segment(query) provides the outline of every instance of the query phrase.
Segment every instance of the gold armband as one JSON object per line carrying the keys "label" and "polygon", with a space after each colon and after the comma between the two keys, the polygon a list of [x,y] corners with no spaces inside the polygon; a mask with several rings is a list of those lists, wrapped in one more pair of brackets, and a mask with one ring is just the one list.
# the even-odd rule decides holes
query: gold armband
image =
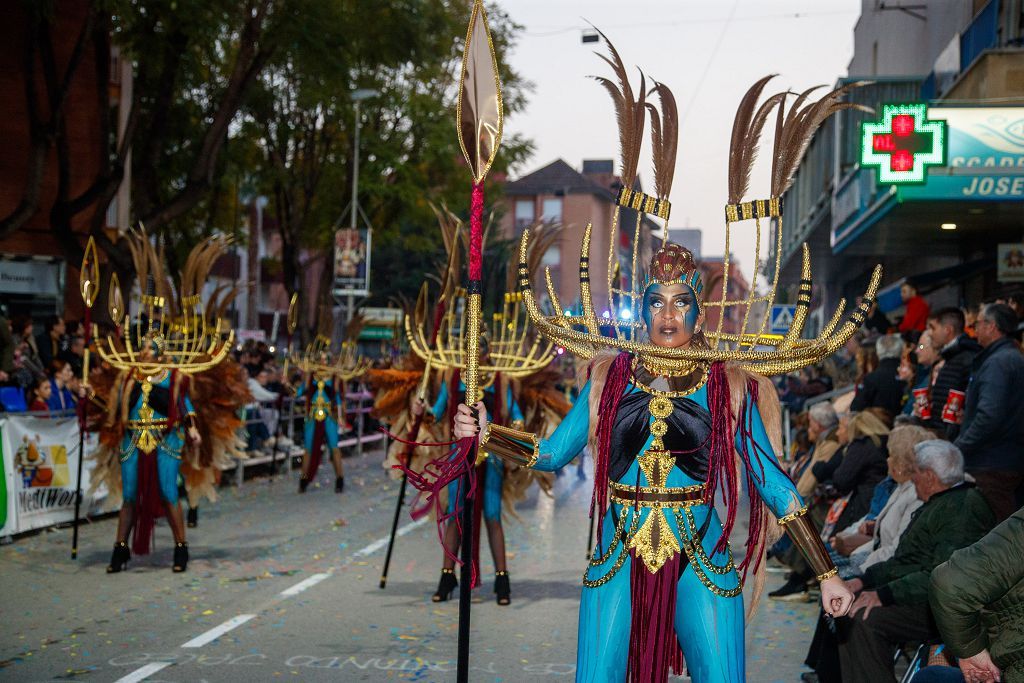
{"label": "gold armband", "polygon": [[821,537],[813,522],[806,515],[807,509],[803,508],[795,513],[783,517],[778,521],[786,530],[792,541],[799,549],[804,556],[819,582],[823,581],[837,574],[837,570]]}
{"label": "gold armband", "polygon": [[480,441],[480,450],[495,455],[512,464],[528,468],[533,466],[539,458],[539,440],[535,434],[494,424],[489,422]]}

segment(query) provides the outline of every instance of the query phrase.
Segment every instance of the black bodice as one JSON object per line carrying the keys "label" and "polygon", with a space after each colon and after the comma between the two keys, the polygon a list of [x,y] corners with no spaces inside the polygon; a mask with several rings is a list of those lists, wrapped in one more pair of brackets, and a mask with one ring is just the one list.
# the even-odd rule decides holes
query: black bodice
{"label": "black bodice", "polygon": [[[707,410],[689,398],[678,397],[671,399],[674,409],[666,421],[669,429],[663,439],[666,449],[672,451],[675,456],[677,467],[696,481],[706,482],[710,450],[711,416]],[[621,480],[635,458],[639,455],[650,434],[650,414],[648,406],[653,396],[643,391],[630,391],[623,396],[619,405],[613,428],[609,468],[609,475],[612,480]],[[631,485],[635,482],[622,482]]]}
{"label": "black bodice", "polygon": [[[168,416],[170,405],[170,388],[154,383],[148,397],[148,403],[159,416]],[[136,406],[142,393],[142,382],[135,382],[130,393],[130,399],[129,406]]]}

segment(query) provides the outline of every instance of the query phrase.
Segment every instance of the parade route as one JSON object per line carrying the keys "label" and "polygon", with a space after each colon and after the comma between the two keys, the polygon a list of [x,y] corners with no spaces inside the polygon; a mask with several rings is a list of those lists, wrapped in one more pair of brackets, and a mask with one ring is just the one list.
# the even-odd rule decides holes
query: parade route
{"label": "parade route", "polygon": [[[435,589],[441,556],[432,522],[412,521],[404,511],[386,590],[377,587],[398,488],[380,467],[380,450],[346,460],[346,492],[338,497],[330,487],[329,468],[320,471],[320,486],[298,496],[295,482],[283,476],[250,480],[241,489],[223,488],[221,502],[201,508],[199,527],[189,532],[191,560],[185,575],[170,571],[170,538],[166,527],[157,527],[157,551],[132,561],[126,573],[105,575],[115,523],[113,517],[83,526],[79,562],[68,560],[70,529],[40,533],[0,548],[0,569],[12,588],[3,606],[5,633],[0,646],[0,681],[185,682],[272,681],[284,678],[315,681],[453,680],[457,601],[435,604],[428,597]],[[533,493],[518,509],[522,521],[506,524],[513,590],[512,606],[500,609],[492,600],[490,559],[484,549],[483,586],[474,593],[472,681],[573,680],[579,581],[584,562],[590,480],[579,480],[573,466],[558,480],[553,499]],[[793,681],[797,676],[813,623],[813,605],[765,602],[749,632],[748,669],[750,681]],[[769,585],[779,584],[781,575],[772,574]]]}

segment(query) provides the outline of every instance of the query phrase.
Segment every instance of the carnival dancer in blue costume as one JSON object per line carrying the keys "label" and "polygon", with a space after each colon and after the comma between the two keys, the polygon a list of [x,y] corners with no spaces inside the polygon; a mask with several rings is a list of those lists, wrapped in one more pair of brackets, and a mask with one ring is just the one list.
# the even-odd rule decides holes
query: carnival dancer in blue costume
{"label": "carnival dancer in blue costume", "polygon": [[336,376],[319,370],[312,370],[297,391],[296,396],[305,398],[304,452],[298,492],[305,493],[310,483],[315,478],[325,447],[329,454],[336,475],[335,484],[335,493],[342,493],[344,488],[344,473],[339,445],[339,416],[342,414],[345,386]]}
{"label": "carnival dancer in blue costume", "polygon": [[[477,466],[477,485],[484,493],[475,499],[487,529],[488,540],[495,569],[494,591],[498,605],[509,605],[512,598],[505,548],[505,539],[502,521],[502,501],[506,476],[505,465],[498,459],[492,457]],[[455,481],[447,486],[447,513],[452,516],[444,532],[444,552],[442,571],[437,590],[431,597],[434,602],[448,601],[457,586],[454,570],[455,558],[461,539],[461,535],[458,521],[462,496],[460,481]],[[511,384],[504,382],[499,372],[492,383],[484,391],[483,403],[496,418],[521,430],[524,424],[524,415],[514,398]],[[456,370],[443,380],[436,400],[427,414],[432,422],[451,422],[455,414],[455,406],[463,404],[465,399],[465,386]],[[474,526],[474,561],[479,567],[479,522]],[[427,406],[419,401],[414,401],[412,408],[414,416],[423,413]],[[449,385],[458,385],[456,396],[450,396]],[[481,354],[486,358],[486,339],[482,339]]]}
{"label": "carnival dancer in blue costume", "polygon": [[[740,454],[755,503],[763,501],[806,552],[822,583],[822,600],[828,612],[844,613],[853,597],[837,577],[822,542],[808,520],[795,486],[778,465],[769,429],[777,430],[779,411],[770,383],[756,381],[719,363],[682,375],[640,362],[628,353],[598,356],[574,407],[549,439],[490,423],[486,403],[478,403],[479,423],[467,406],[460,406],[454,422],[456,439],[482,433],[482,448],[508,463],[551,472],[565,466],[590,440],[597,464],[595,499],[603,516],[598,523],[600,540],[585,575],[579,622],[578,681],[656,680],[665,680],[669,666],[681,673],[682,654],[694,681],[736,682],[744,679],[744,617],[741,572],[760,559],[749,554],[737,568],[727,542],[736,510],[738,488],[729,471],[733,467],[733,449]],[[668,348],[707,346],[700,328],[705,320],[699,298],[700,274],[689,251],[670,243],[656,254],[650,271],[659,275],[644,290],[642,313],[650,343]],[[720,485],[726,494],[728,515],[724,525],[709,499]],[[751,534],[759,534],[760,515],[752,518]],[[739,428],[733,431],[730,411],[739,419]],[[763,553],[763,543],[751,549]]]}
{"label": "carnival dancer in blue costume", "polygon": [[[133,550],[139,556],[149,553],[156,517],[166,516],[174,538],[173,572],[185,572],[189,558],[179,494],[180,481],[194,508],[201,494],[215,501],[219,471],[241,456],[238,409],[249,398],[240,367],[228,358],[234,336],[223,328],[221,314],[233,293],[218,305],[214,295],[203,305],[200,294],[211,266],[226,249],[227,240],[215,237],[202,242],[191,251],[175,290],[164,273],[162,261],[144,231],[128,237],[139,282],[145,285],[136,320],[125,316],[119,287],[111,286],[111,315],[119,331],[97,341],[102,364],[90,374],[90,388],[97,403],[105,403],[105,416],[100,422],[100,444],[92,455],[91,491],[105,485],[111,501],[122,500],[115,544],[107,573],[117,573],[126,569]],[[128,535],[133,535],[131,552],[128,545]]]}

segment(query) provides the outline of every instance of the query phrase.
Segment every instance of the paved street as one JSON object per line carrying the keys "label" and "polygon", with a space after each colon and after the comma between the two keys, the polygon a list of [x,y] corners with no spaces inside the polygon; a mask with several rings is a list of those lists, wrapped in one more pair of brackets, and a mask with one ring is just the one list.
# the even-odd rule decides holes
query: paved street
{"label": "paved street", "polygon": [[[247,681],[303,680],[314,681],[453,680],[457,602],[435,605],[428,599],[437,582],[440,555],[433,523],[412,523],[404,512],[387,590],[377,588],[397,489],[380,468],[380,450],[347,460],[346,494],[333,494],[330,467],[320,469],[321,486],[300,497],[292,479],[252,479],[240,489],[224,488],[219,503],[202,508],[199,529],[190,530],[191,563],[185,575],[170,572],[171,538],[166,526],[157,527],[157,552],[133,561],[127,574],[105,575],[115,527],[112,517],[84,526],[78,563],[69,560],[70,529],[45,532],[0,548],[0,573],[4,578],[3,635],[0,639],[0,681]],[[488,579],[473,601],[473,681],[572,680],[579,583],[584,561],[590,481],[579,482],[573,467],[559,480],[554,500],[535,494],[518,508],[522,521],[506,524],[513,591],[511,607],[495,606]],[[812,605],[765,602],[748,634],[748,668],[750,681],[796,681],[815,613]],[[484,577],[493,571],[485,549]],[[769,585],[778,585],[781,574],[772,574]]]}

